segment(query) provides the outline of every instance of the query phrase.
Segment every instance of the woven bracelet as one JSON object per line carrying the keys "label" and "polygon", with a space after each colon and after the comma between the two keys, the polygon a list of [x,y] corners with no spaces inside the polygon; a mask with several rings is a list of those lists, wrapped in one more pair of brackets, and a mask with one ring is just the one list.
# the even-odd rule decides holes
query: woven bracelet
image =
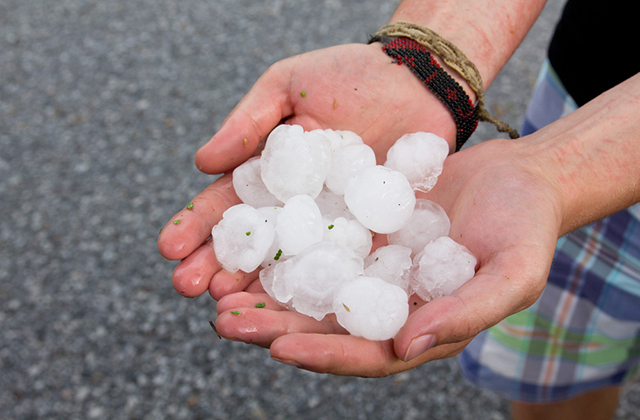
{"label": "woven bracelet", "polygon": [[[508,132],[511,138],[518,138],[519,134],[506,123],[491,116],[484,107],[484,94],[481,77],[477,69],[469,59],[455,46],[430,29],[406,22],[396,22],[383,27],[370,39],[369,43],[378,42],[383,43],[383,51],[394,59],[396,63],[407,65],[418,77],[449,109],[456,123],[457,130],[456,141],[456,151],[458,151],[474,131],[477,126],[478,120],[490,122],[495,125],[500,132]],[[439,64],[433,57],[429,48],[441,57],[443,61],[461,75],[468,82],[478,99],[475,107],[466,93],[462,88]]]}
{"label": "woven bracelet", "polygon": [[459,84],[441,67],[426,48],[416,41],[411,39],[402,37],[393,39],[385,39],[385,37],[373,37],[371,42],[383,42],[382,50],[395,60],[397,64],[406,64],[411,70],[445,105],[451,113],[455,121],[457,129],[456,136],[456,151],[458,151],[476,129],[478,121],[477,111],[469,97]]}

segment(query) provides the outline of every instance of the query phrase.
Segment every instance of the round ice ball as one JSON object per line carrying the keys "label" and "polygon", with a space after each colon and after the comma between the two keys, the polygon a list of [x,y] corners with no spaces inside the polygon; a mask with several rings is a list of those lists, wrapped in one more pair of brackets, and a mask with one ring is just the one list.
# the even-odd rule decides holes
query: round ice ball
{"label": "round ice ball", "polygon": [[[323,240],[332,242],[353,249],[357,256],[364,258],[368,256],[371,250],[372,244],[372,235],[370,230],[365,227],[355,219],[347,219],[343,217],[338,217],[324,227],[324,233]],[[328,222],[325,218],[325,224]]]}
{"label": "round ice ball", "polygon": [[283,209],[277,215],[276,231],[279,244],[283,254],[288,256],[297,254],[311,245],[321,241],[323,237],[324,233],[322,216],[318,207],[314,200],[309,195],[298,195],[289,199],[285,204]]}
{"label": "round ice ball", "polygon": [[422,300],[429,301],[444,296],[450,295],[475,275],[476,259],[465,246],[457,243],[448,237],[442,237],[426,245],[424,249],[414,257],[412,271],[411,288]]}
{"label": "round ice ball", "polygon": [[414,209],[416,200],[414,192],[403,173],[378,165],[373,167],[362,169],[349,179],[345,188],[344,198],[350,212],[366,227],[377,233],[392,233],[402,228],[408,222]]}
{"label": "round ice ball", "polygon": [[435,134],[422,132],[404,134],[388,151],[387,158],[384,166],[404,173],[414,189],[425,192],[431,190],[436,183],[438,177],[442,172],[444,160],[448,156],[449,148],[448,142]]}
{"label": "round ice ball", "polygon": [[415,208],[407,224],[401,229],[388,235],[387,238],[389,244],[393,244],[402,245],[411,248],[413,257],[420,252],[428,243],[438,238],[449,234],[450,226],[450,221],[444,209],[438,204],[432,201],[424,199],[417,199]]}
{"label": "round ice ball", "polygon": [[388,283],[401,287],[408,295],[410,291],[411,267],[412,267],[411,249],[400,245],[388,245],[379,248],[375,251],[365,258],[365,275],[371,277],[376,277],[381,279]]}
{"label": "round ice ball", "polygon": [[333,311],[333,296],[338,286],[347,280],[362,275],[364,270],[364,263],[362,258],[358,258],[350,248],[343,247],[330,242],[321,242],[306,249],[299,254],[270,268],[270,272],[261,277],[265,282],[265,290],[276,300],[301,313],[320,320]]}
{"label": "round ice ball", "polygon": [[331,169],[326,179],[325,184],[328,189],[337,194],[343,195],[345,186],[350,177],[360,170],[368,167],[372,167],[376,165],[376,158],[373,149],[367,145],[363,144],[356,144],[346,146],[340,149],[333,154],[332,159]]}
{"label": "round ice ball", "polygon": [[256,156],[248,160],[233,170],[233,185],[236,193],[243,203],[250,205],[255,208],[270,206],[283,206],[282,201],[278,200],[274,195],[269,192],[261,177],[261,168],[260,157]]}
{"label": "round ice ball", "polygon": [[322,189],[331,165],[331,144],[325,136],[316,132],[305,132],[299,125],[280,125],[273,130],[268,137],[260,160],[261,164],[261,177],[268,190],[277,198],[283,202],[296,195],[304,194],[316,198]]}
{"label": "round ice ball", "polygon": [[250,272],[256,269],[264,259],[274,240],[275,234],[275,228],[259,211],[246,204],[239,204],[228,209],[223,213],[223,217],[218,224],[213,227],[212,232],[213,245],[216,257],[226,271],[233,272],[239,270]]}
{"label": "round ice ball", "polygon": [[360,276],[344,283],[337,289],[333,301],[333,310],[336,314],[338,323],[346,329],[350,334],[372,340],[385,340],[393,338],[406,322],[409,313],[408,296],[400,287],[387,283],[380,279],[374,277]]}

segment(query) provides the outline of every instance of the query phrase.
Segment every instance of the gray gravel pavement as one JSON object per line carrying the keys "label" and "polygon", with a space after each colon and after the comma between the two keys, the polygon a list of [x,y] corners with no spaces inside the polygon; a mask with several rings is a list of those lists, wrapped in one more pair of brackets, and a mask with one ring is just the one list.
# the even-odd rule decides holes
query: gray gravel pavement
{"label": "gray gravel pavement", "polygon": [[[155,249],[158,230],[171,216],[212,180],[195,169],[192,155],[215,131],[223,119],[268,65],[290,55],[346,42],[362,42],[388,19],[398,2],[330,0],[0,0],[0,313],[0,419],[507,419],[508,407],[504,399],[472,387],[462,379],[453,360],[440,361],[385,379],[344,378],[309,373],[271,361],[267,350],[217,339],[207,322],[215,317],[215,303],[208,295],[188,300],[175,293],[169,279],[175,263],[164,260]],[[487,101],[493,112],[518,126],[562,1],[551,0],[542,18],[492,87]],[[620,418],[640,420],[640,387],[630,387],[620,410]],[[474,143],[495,136],[495,129],[483,126],[473,138]]]}

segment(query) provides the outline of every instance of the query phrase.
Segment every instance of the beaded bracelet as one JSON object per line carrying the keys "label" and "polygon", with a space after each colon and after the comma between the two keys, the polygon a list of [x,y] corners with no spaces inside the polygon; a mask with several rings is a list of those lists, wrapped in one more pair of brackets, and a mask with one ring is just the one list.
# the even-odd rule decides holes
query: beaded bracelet
{"label": "beaded bracelet", "polygon": [[469,97],[463,89],[438,63],[426,48],[413,39],[402,37],[392,39],[381,36],[374,36],[370,42],[383,41],[382,50],[396,61],[399,65],[406,64],[416,76],[447,106],[455,121],[457,129],[456,138],[456,151],[458,151],[476,129],[478,122],[477,110]]}
{"label": "beaded bracelet", "polygon": [[[484,93],[482,80],[476,67],[457,47],[430,29],[408,22],[396,22],[383,26],[368,42],[382,42],[384,51],[398,63],[407,65],[446,106],[450,111],[457,125],[456,150],[457,152],[471,135],[477,126],[478,120],[490,122],[495,125],[498,131],[508,133],[511,138],[518,138],[518,132],[506,123],[496,118],[492,117],[484,107]],[[474,107],[467,94],[461,87],[434,59],[429,50],[433,51],[448,65],[463,77],[468,83],[477,96],[477,102]]]}

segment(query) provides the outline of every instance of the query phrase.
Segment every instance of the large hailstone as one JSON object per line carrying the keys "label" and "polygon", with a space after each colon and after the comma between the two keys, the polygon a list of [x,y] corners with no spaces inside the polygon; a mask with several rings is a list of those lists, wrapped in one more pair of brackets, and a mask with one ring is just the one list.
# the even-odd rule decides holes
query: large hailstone
{"label": "large hailstone", "polygon": [[449,146],[447,141],[432,133],[418,132],[403,135],[388,151],[387,158],[384,166],[404,173],[413,188],[420,191],[427,192],[432,189],[442,171],[444,161],[449,152]]}
{"label": "large hailstone", "polygon": [[260,157],[256,156],[248,160],[236,168],[233,172],[233,185],[236,193],[243,203],[250,205],[255,208],[270,206],[283,206],[282,201],[278,200],[274,195],[269,192],[261,177],[261,166]]}
{"label": "large hailstone", "polygon": [[411,248],[413,257],[420,252],[428,243],[443,236],[448,236],[450,228],[450,221],[444,209],[438,204],[432,201],[424,199],[417,199],[415,208],[407,224],[401,229],[388,235],[387,238],[389,244],[396,244]]}
{"label": "large hailstone", "polygon": [[291,198],[286,202],[283,209],[277,215],[276,231],[280,249],[285,256],[294,255],[299,253],[306,248],[322,240],[324,233],[322,215],[315,201],[309,195],[299,195]]}
{"label": "large hailstone", "polygon": [[345,186],[350,177],[360,170],[368,167],[372,167],[376,165],[376,158],[373,149],[367,145],[363,144],[352,144],[344,147],[338,150],[333,154],[332,159],[331,169],[326,179],[325,184],[327,188],[336,194],[343,195]]}
{"label": "large hailstone", "polygon": [[402,228],[408,222],[414,209],[416,201],[414,192],[403,173],[378,165],[363,169],[350,178],[345,188],[344,198],[350,212],[366,227],[377,233],[392,233]]}
{"label": "large hailstone", "polygon": [[400,287],[387,283],[380,279],[374,277],[360,276],[342,284],[336,292],[333,301],[333,310],[336,314],[338,323],[346,329],[350,334],[372,340],[385,340],[393,338],[406,322],[409,313],[408,296]]}
{"label": "large hailstone", "polygon": [[381,279],[388,283],[398,286],[408,294],[410,293],[410,285],[412,261],[411,254],[411,249],[400,245],[388,245],[379,248],[374,252],[365,258],[365,275],[371,277],[376,277]]}
{"label": "large hailstone", "polygon": [[331,166],[331,143],[321,132],[304,132],[301,126],[295,125],[280,125],[273,130],[268,137],[261,159],[261,177],[268,190],[283,203],[294,196],[304,194],[316,198],[323,188],[324,182]]}
{"label": "large hailstone", "polygon": [[333,312],[333,297],[336,289],[347,280],[363,275],[364,265],[363,259],[357,257],[351,249],[327,242],[321,242],[306,249],[301,253],[262,272],[260,278],[266,292],[277,301],[298,312],[320,320],[329,313]]}
{"label": "large hailstone", "polygon": [[275,234],[275,228],[259,211],[246,204],[240,204],[230,208],[223,213],[223,217],[218,224],[213,227],[212,232],[213,244],[216,257],[226,271],[233,272],[240,270],[247,272],[251,272],[257,268],[265,258],[274,240]]}
{"label": "large hailstone", "polygon": [[418,254],[414,258],[413,262],[411,286],[415,293],[426,302],[442,296],[450,295],[475,275],[476,258],[471,254],[467,248],[448,237],[442,237],[430,243]]}
{"label": "large hailstone", "polygon": [[359,222],[353,219],[350,220],[343,217],[338,217],[328,224],[325,218],[325,224],[323,240],[332,242],[353,249],[357,256],[364,258],[368,256],[371,250],[372,244],[372,235],[370,230],[365,227]]}

